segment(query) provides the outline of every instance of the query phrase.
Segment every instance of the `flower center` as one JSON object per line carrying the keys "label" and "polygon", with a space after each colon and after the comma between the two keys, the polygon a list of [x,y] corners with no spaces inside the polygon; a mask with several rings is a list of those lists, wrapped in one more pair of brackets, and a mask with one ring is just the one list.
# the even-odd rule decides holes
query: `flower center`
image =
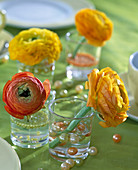
{"label": "flower center", "polygon": [[21,86],[18,88],[18,95],[21,97],[26,97],[24,98],[31,96],[31,94],[29,88],[28,89],[27,84],[25,84]]}

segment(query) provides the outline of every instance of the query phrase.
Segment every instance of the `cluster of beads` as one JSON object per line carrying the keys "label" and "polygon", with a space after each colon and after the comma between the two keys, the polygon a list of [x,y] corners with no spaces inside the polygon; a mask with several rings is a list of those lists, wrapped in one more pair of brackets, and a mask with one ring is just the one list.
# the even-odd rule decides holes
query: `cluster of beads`
{"label": "cluster of beads", "polygon": [[[54,82],[54,86],[55,90],[59,90],[60,88],[59,95],[61,97],[67,97],[68,95],[68,91],[67,89],[70,88],[73,86],[73,81],[71,80],[67,80],[64,82],[60,81],[62,80],[57,80]],[[82,93],[84,88],[83,85],[76,85],[75,90],[76,93],[78,94]],[[85,99],[86,97],[87,99],[87,95],[85,95],[81,97]],[[68,88],[66,89],[64,88]],[[63,85],[64,84],[66,85]]]}
{"label": "cluster of beads", "polygon": [[[72,160],[74,159],[68,159],[64,162],[61,164],[61,170],[68,170],[74,166],[74,165],[79,166],[81,166],[83,164],[84,160],[80,158],[75,158],[77,159]],[[89,148],[88,151],[89,155],[93,156],[97,154],[97,148],[93,146]],[[73,147],[68,149],[68,153],[71,155],[75,155],[73,154],[77,153],[77,148]]]}
{"label": "cluster of beads", "polygon": [[49,131],[49,135],[51,140],[54,139],[56,138],[54,137],[58,137],[60,142],[61,143],[59,144],[64,143],[64,146],[68,141],[71,144],[75,144],[83,141],[86,137],[90,137],[91,133],[90,129],[86,126],[88,126],[88,122],[81,122],[69,133],[64,133],[64,132],[70,123],[70,121],[59,121],[61,122],[56,122],[52,123],[52,125]]}

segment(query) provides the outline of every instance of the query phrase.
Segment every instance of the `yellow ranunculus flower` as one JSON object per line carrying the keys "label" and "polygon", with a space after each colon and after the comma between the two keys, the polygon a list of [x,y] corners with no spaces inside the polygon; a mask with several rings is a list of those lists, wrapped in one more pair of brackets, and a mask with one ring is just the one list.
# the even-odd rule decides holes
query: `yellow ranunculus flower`
{"label": "yellow ranunculus flower", "polygon": [[97,10],[86,8],[84,9],[82,9],[76,14],[75,19],[75,24],[78,31],[78,32],[88,40],[88,44],[89,43],[95,46],[103,46],[105,43],[105,41],[109,40],[112,34],[113,26],[113,25],[111,21],[104,13]]}
{"label": "yellow ranunculus flower", "polygon": [[47,58],[49,63],[51,63],[54,61],[59,59],[61,50],[62,50],[62,46],[59,38],[57,34],[51,31],[46,29],[32,28],[31,29],[25,30],[22,31],[11,40],[9,45],[9,49],[10,59],[20,61],[20,62],[31,66],[40,63],[43,59]]}
{"label": "yellow ranunculus flower", "polygon": [[126,89],[123,82],[117,73],[110,68],[108,67],[106,68],[105,68],[100,71],[97,69],[93,69],[91,73],[89,74],[88,75],[88,81],[86,81],[85,86],[86,89],[89,89],[87,105],[88,106],[92,107],[100,113],[104,121],[101,121],[99,124],[103,127],[115,127],[125,121],[128,116],[127,117],[126,111],[128,110],[129,106],[129,101]]}

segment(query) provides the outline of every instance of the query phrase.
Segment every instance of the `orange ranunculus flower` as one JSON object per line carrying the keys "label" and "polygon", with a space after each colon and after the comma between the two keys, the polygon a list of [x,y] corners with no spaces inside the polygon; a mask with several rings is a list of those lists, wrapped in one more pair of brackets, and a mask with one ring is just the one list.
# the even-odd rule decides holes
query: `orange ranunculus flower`
{"label": "orange ranunculus flower", "polygon": [[75,17],[75,24],[78,31],[78,32],[88,40],[88,44],[89,43],[95,46],[103,46],[105,43],[105,41],[109,40],[112,34],[113,26],[112,22],[111,21],[104,13],[97,10],[87,8],[79,10]]}
{"label": "orange ranunculus flower", "polygon": [[117,73],[110,68],[108,67],[106,68],[105,68],[100,71],[97,69],[93,69],[91,73],[89,74],[88,75],[88,81],[86,81],[85,86],[86,89],[89,89],[87,105],[88,106],[92,107],[100,113],[104,121],[101,121],[99,124],[103,127],[115,127],[125,121],[128,116],[127,117],[126,111],[128,110],[129,106],[129,101],[126,89],[123,82]]}
{"label": "orange ranunculus flower", "polygon": [[12,80],[9,80],[5,85],[3,91],[3,100],[6,104],[5,109],[8,113],[17,118],[22,119],[24,118],[24,116],[30,115],[36,112],[41,109],[48,97],[50,93],[51,88],[49,80],[47,78],[44,82],[44,84],[31,73],[29,72],[23,72],[15,74],[12,78]]}

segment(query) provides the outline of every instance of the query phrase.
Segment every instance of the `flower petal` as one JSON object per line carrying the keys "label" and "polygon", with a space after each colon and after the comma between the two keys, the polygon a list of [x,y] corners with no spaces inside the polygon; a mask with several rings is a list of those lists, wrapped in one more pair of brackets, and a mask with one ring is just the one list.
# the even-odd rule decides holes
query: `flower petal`
{"label": "flower petal", "polygon": [[99,123],[101,126],[106,127],[115,127],[125,121],[128,116],[127,115],[126,111],[128,110],[129,106],[129,101],[128,97],[127,92],[123,83],[123,82],[115,71],[114,71],[110,68],[108,67],[103,69],[96,74],[94,69],[88,76],[88,82],[86,82],[86,88],[90,89],[89,90],[89,93],[87,102],[87,106],[94,107],[94,109],[100,112],[101,116],[102,116],[104,121]]}
{"label": "flower petal", "polygon": [[47,78],[43,83],[46,93],[46,99],[45,99],[46,101],[50,93],[51,89],[51,85],[49,80]]}
{"label": "flower petal", "polygon": [[[50,92],[50,89],[47,84],[47,93],[45,90],[44,86],[40,80],[33,76],[33,74],[28,72],[22,72],[14,75],[11,81],[9,80],[5,85],[3,91],[3,100],[6,104],[5,108],[8,113],[15,117],[22,119],[23,117],[34,113],[41,109],[44,104],[46,99]],[[47,82],[48,85],[48,79],[46,82]]]}

